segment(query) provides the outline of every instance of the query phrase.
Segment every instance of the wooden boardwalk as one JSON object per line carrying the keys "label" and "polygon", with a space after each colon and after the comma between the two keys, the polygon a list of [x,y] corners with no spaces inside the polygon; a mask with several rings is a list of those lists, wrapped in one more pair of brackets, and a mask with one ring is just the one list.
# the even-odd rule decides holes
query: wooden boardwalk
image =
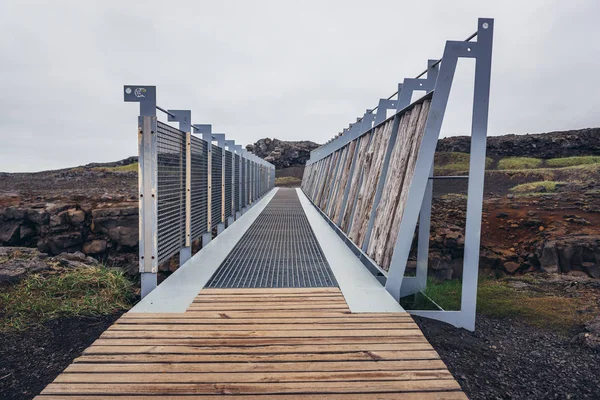
{"label": "wooden boardwalk", "polygon": [[185,313],[171,314],[129,313],[123,316],[44,390],[36,399],[111,399],[116,397],[138,399],[245,399],[313,399],[351,400],[356,399],[467,399],[459,386],[410,316],[406,313],[352,314],[338,288],[309,288],[303,289],[204,289]]}

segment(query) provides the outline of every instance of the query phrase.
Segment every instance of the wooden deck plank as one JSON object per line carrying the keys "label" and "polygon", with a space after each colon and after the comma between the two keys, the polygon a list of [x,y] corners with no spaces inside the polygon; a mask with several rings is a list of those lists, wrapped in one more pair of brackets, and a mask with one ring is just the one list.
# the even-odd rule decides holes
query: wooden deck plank
{"label": "wooden deck plank", "polygon": [[429,380],[415,380],[373,381],[369,382],[355,381],[321,382],[317,385],[313,382],[278,382],[256,383],[167,383],[118,384],[108,383],[53,383],[47,386],[42,393],[47,394],[113,394],[117,395],[144,394],[230,394],[238,393],[261,394],[352,393],[369,393],[392,392],[396,393],[420,391],[437,391],[460,390],[458,383],[452,379],[433,379]]}
{"label": "wooden deck plank", "polygon": [[326,362],[314,362],[292,363],[287,362],[272,363],[268,362],[260,363],[154,363],[117,363],[113,364],[79,363],[72,364],[64,371],[71,373],[97,372],[128,373],[163,372],[168,373],[209,372],[274,372],[297,371],[309,372],[330,371],[372,371],[446,369],[445,364],[440,360],[419,360],[385,361],[374,362],[370,361]]}
{"label": "wooden deck plank", "polygon": [[133,362],[137,363],[150,362],[169,362],[173,363],[182,362],[290,362],[345,361],[414,360],[434,360],[439,359],[437,352],[433,351],[356,351],[352,352],[324,353],[291,353],[269,354],[147,354],[89,355],[84,355],[76,359],[75,362]]}
{"label": "wooden deck plank", "polygon": [[[131,339],[113,338],[99,338],[92,345],[178,345],[199,346],[210,347],[208,346],[246,347],[272,345],[303,345],[301,344],[315,345],[315,340],[312,338],[260,338],[226,339],[201,338],[203,339],[177,338],[135,338]],[[346,337],[320,338],[318,344],[322,345],[349,344],[384,344],[407,343],[429,343],[423,336],[406,337],[386,336],[378,337]]]}
{"label": "wooden deck plank", "polygon": [[[321,394],[268,395],[263,394],[259,395],[222,395],[217,398],[221,400],[468,400],[465,394],[459,391],[443,391],[441,392],[421,392],[415,393],[405,392],[400,395],[396,393],[371,393]],[[215,400],[215,395],[187,395],[181,396],[161,395],[159,400]],[[114,396],[100,395],[78,395],[76,399],[89,400],[114,400]],[[118,400],[157,400],[157,396],[135,395],[129,395],[125,396],[120,396]],[[36,398],[42,400],[74,400],[74,397],[67,395],[41,395]]]}
{"label": "wooden deck plank", "polygon": [[186,312],[174,314],[128,313],[107,330],[51,384],[40,394],[39,399],[53,400],[78,398],[92,400],[101,400],[118,396],[122,399],[213,399],[217,396],[224,399],[269,400],[302,399],[323,400],[360,399],[457,400],[466,398],[438,355],[409,315],[402,313],[352,314],[338,288],[306,289],[203,289]]}
{"label": "wooden deck plank", "polygon": [[116,321],[117,324],[125,325],[142,324],[172,324],[185,325],[187,324],[198,325],[198,327],[214,325],[224,326],[225,325],[276,325],[309,324],[316,327],[331,325],[356,324],[414,324],[413,319],[391,317],[371,318],[354,317],[342,318],[268,318],[261,319],[253,318],[211,318],[177,318],[122,318]]}
{"label": "wooden deck plank", "polygon": [[299,330],[304,329],[309,330],[320,329],[353,330],[376,329],[398,329],[417,328],[416,324],[407,322],[405,323],[381,323],[369,324],[363,323],[359,324],[355,323],[335,324],[320,324],[322,325],[301,323],[293,324],[250,324],[246,325],[220,324],[214,324],[210,325],[202,324],[116,324],[109,328],[109,330],[142,330],[169,331],[173,330],[186,331],[184,330],[223,331],[274,330]]}
{"label": "wooden deck plank", "polygon": [[385,381],[390,380],[403,381],[412,380],[453,379],[450,373],[444,369],[439,370],[415,370],[393,371],[355,371],[297,372],[269,372],[235,373],[236,374],[207,372],[197,373],[155,373],[133,374],[111,373],[63,373],[56,379],[54,383],[114,383],[123,384],[146,383],[154,383],[158,382],[167,383],[246,383],[287,382],[337,382],[346,380],[357,381]]}
{"label": "wooden deck plank", "polygon": [[425,350],[433,350],[432,346],[428,343],[376,344],[369,344],[360,343],[354,344],[332,345],[334,344],[321,345],[317,344],[277,346],[231,347],[209,347],[178,345],[179,346],[161,346],[151,345],[147,346],[137,345],[130,346],[124,345],[109,346],[105,345],[94,345],[85,350],[83,354],[239,354],[262,353],[274,354],[285,353],[311,353],[326,352],[330,353],[354,351],[402,351]]}

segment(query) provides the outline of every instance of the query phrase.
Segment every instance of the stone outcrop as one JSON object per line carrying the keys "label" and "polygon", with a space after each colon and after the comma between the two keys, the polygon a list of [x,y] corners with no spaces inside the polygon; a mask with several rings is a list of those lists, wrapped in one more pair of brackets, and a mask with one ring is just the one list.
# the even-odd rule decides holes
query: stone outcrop
{"label": "stone outcrop", "polygon": [[562,273],[567,273],[573,271],[581,271],[596,279],[600,279],[600,235],[596,236],[581,236],[578,235],[570,237],[561,237],[560,240],[551,240],[539,246],[537,253],[539,260],[540,266],[545,272]]}
{"label": "stone outcrop", "polygon": [[74,268],[84,266],[100,266],[99,261],[80,252],[70,253],[65,253],[52,257],[33,248],[15,247],[0,247],[0,283],[15,283],[32,273],[42,273],[58,266],[66,268]]}
{"label": "stone outcrop", "polygon": [[281,169],[296,166],[303,166],[310,157],[310,152],[320,146],[312,141],[284,141],[277,139],[264,138],[255,143],[247,145],[246,149],[266,161],[275,165],[276,169]]}
{"label": "stone outcrop", "polygon": [[14,206],[0,207],[0,246],[24,246],[37,248],[40,252],[51,255],[80,252],[96,257],[111,266],[130,267],[134,273],[138,250],[138,202],[105,203],[65,202],[58,202],[31,204],[24,206]]}
{"label": "stone outcrop", "polygon": [[[490,136],[487,140],[487,156],[509,157],[521,156],[547,159],[551,158],[592,155],[600,155],[600,128],[590,128],[579,130],[554,132],[537,134]],[[438,140],[437,151],[444,152],[457,152],[470,153],[470,136],[455,136]]]}

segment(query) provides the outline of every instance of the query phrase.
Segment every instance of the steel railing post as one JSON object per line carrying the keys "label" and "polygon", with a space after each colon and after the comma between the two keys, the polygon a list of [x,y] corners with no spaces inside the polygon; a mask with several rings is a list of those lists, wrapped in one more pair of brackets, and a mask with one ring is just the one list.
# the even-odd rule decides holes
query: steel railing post
{"label": "steel railing post", "polygon": [[124,101],[140,103],[140,115],[138,119],[138,158],[139,220],[139,270],[141,274],[141,297],[143,298],[156,288],[157,284],[158,256],[158,202],[157,147],[156,89],[156,86],[145,86],[125,85],[124,90]]}

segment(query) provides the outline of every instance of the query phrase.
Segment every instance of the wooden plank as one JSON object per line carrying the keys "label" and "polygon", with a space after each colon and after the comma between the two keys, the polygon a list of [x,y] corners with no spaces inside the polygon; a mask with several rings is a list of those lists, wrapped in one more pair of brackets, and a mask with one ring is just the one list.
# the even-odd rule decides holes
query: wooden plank
{"label": "wooden plank", "polygon": [[400,226],[404,214],[404,210],[408,197],[408,193],[412,184],[417,159],[429,111],[430,101],[425,101],[422,105],[414,133],[414,136],[407,160],[406,171],[396,211],[393,215],[393,220],[391,230],[389,234],[388,243],[385,249],[382,264],[385,268],[389,268]]}
{"label": "wooden plank", "polygon": [[[264,394],[256,395],[246,395],[242,394],[230,395],[225,395],[221,394],[218,398],[220,400],[399,400],[468,400],[464,393],[457,391],[437,391],[433,392],[403,392],[400,398],[397,393],[356,393],[334,394],[305,394],[281,395],[277,394],[273,395]],[[211,395],[193,395],[179,396],[161,395],[159,400],[215,400],[215,396]],[[76,399],[89,400],[114,400],[114,396],[98,395],[78,395]],[[40,395],[35,399],[46,400],[73,400],[74,398],[68,395]],[[157,400],[157,396],[133,395],[121,396],[120,399],[147,400]]]}
{"label": "wooden plank", "polygon": [[359,317],[351,318],[285,318],[267,318],[263,319],[245,318],[232,319],[222,318],[156,318],[125,318],[121,317],[116,323],[121,324],[193,324],[205,326],[210,325],[244,325],[244,326],[265,324],[274,325],[311,324],[317,329],[321,329],[322,326],[332,325],[353,324],[390,324],[394,323],[401,324],[414,324],[413,319],[392,317],[388,318],[363,318]]}
{"label": "wooden plank", "polygon": [[357,336],[368,337],[377,335],[386,336],[418,336],[422,335],[421,331],[417,328],[410,329],[352,330],[307,330],[285,331],[270,331],[266,330],[260,331],[226,331],[222,332],[210,331],[123,331],[107,330],[100,337],[107,338],[130,338],[153,337],[178,338],[238,338],[261,337],[279,338],[284,337],[353,337]]}
{"label": "wooden plank", "polygon": [[241,294],[237,295],[229,294],[225,294],[221,295],[217,294],[208,294],[197,296],[195,300],[216,300],[214,301],[225,299],[250,299],[248,300],[257,299],[261,300],[276,299],[280,300],[290,299],[294,299],[298,300],[303,299],[313,299],[317,300],[330,299],[345,299],[341,294],[331,293],[272,293],[270,294]]}
{"label": "wooden plank", "polygon": [[342,220],[341,229],[347,234],[352,219],[353,211],[353,206],[357,197],[363,172],[364,162],[367,150],[370,143],[372,133],[370,132],[361,137],[359,148],[351,181],[350,186],[347,203]]}
{"label": "wooden plank", "polygon": [[212,294],[258,294],[297,293],[301,294],[312,293],[337,293],[341,295],[341,292],[339,288],[331,287],[324,287],[322,288],[237,288],[233,289],[221,288],[217,289],[211,288],[206,288],[202,289],[199,295]]}
{"label": "wooden plank", "polygon": [[418,327],[413,323],[357,324],[346,323],[344,324],[323,324],[319,327],[314,324],[277,324],[225,325],[213,324],[213,325],[199,324],[115,324],[108,329],[111,330],[156,330],[166,331],[179,330],[184,331],[188,330],[221,331],[238,331],[259,330],[266,331],[270,330],[291,331],[302,329],[312,330],[317,329],[357,330],[372,329],[417,329]]}
{"label": "wooden plank", "polygon": [[409,157],[421,107],[418,103],[414,108],[405,113],[400,121],[395,145],[392,151],[385,184],[382,192],[382,196],[377,209],[372,232],[367,252],[381,267],[386,268],[386,266],[382,265],[385,251],[388,245],[389,234],[392,228],[392,223],[399,199],[406,172],[407,161]]}
{"label": "wooden plank", "polygon": [[217,297],[201,296],[194,299],[193,303],[227,303],[236,302],[260,303],[264,302],[291,303],[313,302],[317,303],[330,302],[345,302],[344,299],[337,296],[304,297],[258,297],[254,296],[250,297]]}
{"label": "wooden plank", "polygon": [[327,207],[322,211],[325,211],[327,215],[331,217],[332,211],[337,201],[339,194],[340,180],[343,173],[343,170],[348,151],[349,146],[347,145],[340,149],[340,154],[338,162],[338,166],[334,177],[331,184],[332,190],[329,201]]}
{"label": "wooden plank", "polygon": [[172,346],[164,346],[151,345],[147,346],[137,345],[132,346],[116,345],[105,346],[96,344],[86,349],[83,354],[194,354],[253,354],[266,353],[271,354],[294,353],[308,353],[327,352],[331,353],[340,352],[365,351],[420,351],[424,350],[429,351],[434,349],[428,343],[374,344],[356,343],[358,344],[341,344],[337,345],[329,344],[321,345],[317,344],[311,345],[287,345],[271,346],[267,345],[251,347],[229,347],[221,346],[217,347],[189,346],[182,345]]}
{"label": "wooden plank", "polygon": [[279,382],[257,383],[193,384],[173,383],[169,384],[161,383],[126,384],[99,384],[87,383],[83,384],[63,383],[52,383],[43,390],[41,394],[113,394],[118,395],[155,394],[217,394],[240,393],[254,394],[339,393],[366,393],[393,392],[398,393],[405,392],[443,390],[460,390],[458,383],[451,379],[436,379],[432,380],[421,380],[405,381],[401,380],[387,381],[363,382],[344,381],[340,382],[320,382],[317,386],[312,382],[303,382],[283,383]]}
{"label": "wooden plank", "polygon": [[192,305],[212,305],[216,306],[225,305],[240,304],[256,306],[271,305],[281,305],[285,306],[290,305],[312,305],[312,304],[320,306],[325,305],[342,305],[346,307],[348,306],[344,299],[336,298],[312,299],[304,300],[306,299],[264,299],[260,300],[256,299],[245,299],[211,300],[213,299],[207,300],[202,298],[198,298],[193,301]]}
{"label": "wooden plank", "polygon": [[210,372],[192,373],[146,373],[142,374],[100,373],[63,373],[56,378],[55,383],[114,383],[118,384],[147,383],[215,383],[268,383],[291,382],[331,382],[349,380],[354,382],[361,381],[387,381],[391,380],[402,381],[435,380],[444,380],[453,379],[451,374],[445,369],[439,370],[416,370],[394,371],[355,371],[297,372],[276,372],[230,373],[214,373]]}
{"label": "wooden plank", "polygon": [[[213,346],[217,347],[224,346],[249,347],[263,345],[292,345],[315,344],[315,340],[311,338],[244,338],[240,339],[224,338],[219,339],[211,338],[106,338],[101,337],[94,342],[94,345],[175,345],[202,346]],[[372,337],[345,337],[319,338],[318,343],[323,345],[326,344],[350,344],[357,343],[378,344],[382,343],[386,344],[399,343],[428,343],[426,339],[422,336],[410,336],[406,337],[388,336],[376,336]]]}
{"label": "wooden plank", "polygon": [[227,310],[223,311],[215,310],[211,311],[193,310],[188,309],[187,314],[191,317],[224,318],[301,318],[306,317],[325,318],[346,317],[351,314],[350,311],[338,310],[327,311],[319,310],[295,310],[292,312],[289,310],[247,310],[241,311]]}
{"label": "wooden plank", "polygon": [[187,310],[194,311],[212,310],[225,311],[262,310],[298,310],[302,309],[307,310],[317,310],[321,309],[328,310],[349,310],[347,305],[340,303],[324,303],[288,304],[249,304],[245,303],[237,304],[199,304],[193,303]]}
{"label": "wooden plank", "polygon": [[415,329],[418,327],[413,323],[392,323],[370,324],[353,324],[349,323],[337,324],[276,324],[184,324],[167,324],[160,323],[156,324],[116,324],[108,329],[113,330],[175,330],[234,331],[263,330],[272,330],[291,331],[301,329],[337,329],[341,330],[356,329]]}
{"label": "wooden plank", "polygon": [[266,318],[276,318],[299,319],[309,318],[320,319],[358,318],[365,319],[371,318],[375,319],[380,318],[402,318],[413,321],[412,316],[407,313],[352,313],[348,311],[296,311],[292,312],[286,311],[273,311],[265,312],[247,311],[236,312],[233,311],[222,314],[211,312],[206,312],[202,314],[198,312],[192,313],[188,312],[182,313],[135,313],[131,312],[124,314],[121,318],[131,319],[160,318],[197,319],[207,318],[222,319],[249,318],[255,319]]}
{"label": "wooden plank", "polygon": [[441,369],[446,369],[445,364],[440,360],[414,360],[392,361],[380,361],[374,362],[370,361],[306,362],[289,363],[291,362],[269,363],[167,363],[114,363],[110,364],[80,363],[71,364],[65,371],[70,373],[99,372],[104,373],[108,372],[115,373],[144,373],[148,372],[161,373],[174,373],[207,372],[205,371],[234,373],[241,372],[274,372],[297,371],[313,372],[326,371],[391,371]]}
{"label": "wooden plank", "polygon": [[193,362],[264,362],[296,362],[341,361],[418,360],[435,360],[440,358],[435,351],[356,351],[354,352],[322,353],[290,353],[268,354],[130,354],[108,355],[83,355],[77,358],[74,362],[96,363],[100,362],[105,363],[148,363],[165,362],[170,363]]}
{"label": "wooden plank", "polygon": [[355,212],[351,229],[349,236],[358,247],[362,247],[368,225],[370,215],[379,179],[392,131],[394,122],[392,119],[387,122],[376,129],[368,152],[365,158],[362,184],[359,190]]}
{"label": "wooden plank", "polygon": [[348,184],[349,179],[349,175],[352,164],[354,158],[355,148],[357,144],[357,140],[355,140],[345,147],[348,147],[347,154],[345,162],[343,166],[343,171],[340,177],[340,181],[339,185],[338,194],[333,205],[330,215],[333,221],[338,222],[341,211],[341,206],[343,201],[346,188]]}

